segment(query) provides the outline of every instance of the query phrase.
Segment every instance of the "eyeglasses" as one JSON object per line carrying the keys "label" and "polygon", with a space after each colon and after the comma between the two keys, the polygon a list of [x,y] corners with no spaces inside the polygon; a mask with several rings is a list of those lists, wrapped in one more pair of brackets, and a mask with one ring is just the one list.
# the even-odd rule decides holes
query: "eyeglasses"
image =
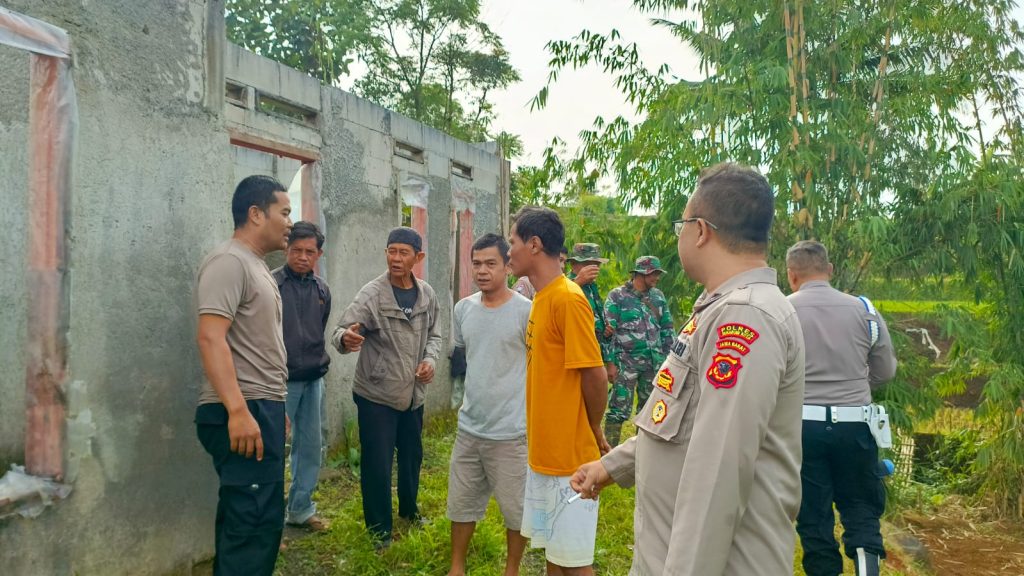
{"label": "eyeglasses", "polygon": [[711,222],[701,217],[692,217],[673,221],[674,228],[674,232],[677,237],[681,235],[684,225],[691,222],[702,221],[713,229],[718,231],[718,226]]}

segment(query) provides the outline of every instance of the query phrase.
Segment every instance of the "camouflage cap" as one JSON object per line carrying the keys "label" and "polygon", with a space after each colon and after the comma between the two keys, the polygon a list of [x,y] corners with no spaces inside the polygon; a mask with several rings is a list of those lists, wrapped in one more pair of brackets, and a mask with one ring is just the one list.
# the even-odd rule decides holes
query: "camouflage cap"
{"label": "camouflage cap", "polygon": [[660,259],[655,256],[642,256],[636,259],[633,272],[640,273],[645,275],[657,272],[665,273],[665,270],[661,268]]}
{"label": "camouflage cap", "polygon": [[567,258],[570,261],[583,262],[594,261],[602,263],[607,263],[608,259],[600,257],[600,249],[599,245],[592,243],[576,243]]}

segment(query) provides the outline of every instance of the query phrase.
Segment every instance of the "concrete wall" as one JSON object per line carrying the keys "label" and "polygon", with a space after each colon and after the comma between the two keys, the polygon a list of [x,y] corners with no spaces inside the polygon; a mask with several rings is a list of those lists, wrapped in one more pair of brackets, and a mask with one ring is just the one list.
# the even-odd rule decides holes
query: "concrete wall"
{"label": "concrete wall", "polygon": [[0,229],[0,271],[0,310],[3,318],[0,322],[0,378],[0,390],[4,391],[0,409],[0,474],[11,462],[24,463],[25,352],[23,344],[26,333],[27,309],[26,262],[27,228],[25,220],[28,207],[26,190],[28,169],[27,144],[29,58],[28,54],[0,45],[0,70],[5,70],[5,81],[0,83],[0,102],[4,102],[4,111],[0,116],[0,143],[4,143],[0,159],[0,203],[5,213],[4,224]]}
{"label": "concrete wall", "polygon": [[[305,125],[262,114],[251,103],[244,105],[226,103],[226,122],[235,137],[267,143],[271,139],[284,150],[318,157],[320,217],[327,237],[322,263],[334,298],[332,325],[360,288],[385,270],[386,230],[401,223],[401,200],[396,192],[402,178],[415,177],[430,183],[427,280],[437,293],[442,305],[441,331],[447,339],[451,331],[450,311],[457,299],[452,289],[453,254],[451,181],[460,177],[452,175],[452,161],[472,168],[473,180],[462,179],[462,186],[476,192],[478,210],[474,220],[474,234],[503,230],[502,206],[507,206],[507,193],[503,193],[501,173],[504,163],[493,146],[466,143],[336,88],[320,86],[315,80],[230,44],[226,47],[225,75],[229,83],[296,106],[317,116]],[[356,356],[333,354],[332,367],[326,378],[331,441],[340,439],[346,418],[354,417],[351,388]],[[437,365],[437,379],[428,387],[427,412],[448,408],[450,394],[446,357]],[[396,141],[423,151],[421,161],[414,161],[395,155]]]}
{"label": "concrete wall", "polygon": [[[328,242],[324,261],[338,315],[361,285],[383,270],[384,232],[400,220],[396,174],[412,172],[432,182],[429,280],[445,304],[451,304],[450,159],[472,166],[481,209],[474,226],[479,232],[501,228],[503,162],[487,149],[461,142],[255,56],[223,44],[222,3],[215,0],[167,0],[163,2],[51,0],[0,0],[1,5],[67,29],[72,39],[80,119],[71,206],[69,267],[71,298],[69,377],[69,414],[91,413],[92,424],[73,434],[67,469],[74,488],[71,496],[32,520],[17,518],[0,521],[0,566],[9,574],[189,574],[194,563],[211,556],[217,479],[193,432],[192,417],[201,377],[190,301],[195,269],[204,252],[230,235],[230,194],[236,182],[232,138],[245,133],[313,154]],[[0,275],[0,366],[0,463],[23,461],[25,292],[24,267],[25,225],[21,217],[8,217],[1,228]],[[27,56],[0,46],[0,102],[0,195],[9,216],[25,215]],[[225,71],[243,79],[277,75],[277,80],[249,87],[316,111],[311,123],[298,123],[223,102]],[[349,395],[354,358],[336,356],[329,378],[330,425],[336,437],[353,409]],[[446,406],[449,386],[446,361],[441,363],[428,400],[430,411]],[[425,149],[423,163],[407,162],[392,155],[396,137]],[[449,306],[443,305],[443,332],[449,331]]]}

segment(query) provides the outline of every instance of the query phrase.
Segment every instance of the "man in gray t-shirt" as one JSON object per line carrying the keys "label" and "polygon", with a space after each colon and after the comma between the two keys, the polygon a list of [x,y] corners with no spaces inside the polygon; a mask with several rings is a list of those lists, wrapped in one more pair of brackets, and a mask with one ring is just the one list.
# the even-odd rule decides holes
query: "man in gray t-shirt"
{"label": "man in gray t-shirt", "polygon": [[474,243],[471,255],[474,279],[480,291],[459,301],[454,310],[455,347],[464,348],[466,357],[465,398],[459,414],[458,430],[451,458],[448,497],[448,516],[452,522],[452,562],[449,576],[464,575],[468,546],[477,522],[483,517],[492,492],[504,516],[508,548],[505,574],[517,573],[527,540],[520,534],[527,465],[525,406],[526,353],[525,340],[531,306],[530,301],[507,287],[508,265],[508,244],[504,238],[495,234],[485,234]]}
{"label": "man in gray t-shirt", "polygon": [[231,200],[235,229],[232,238],[212,250],[200,265],[194,297],[195,312],[198,320],[197,342],[205,375],[195,416],[198,438],[211,457],[220,481],[215,538],[214,574],[273,575],[284,522],[284,450],[287,421],[285,406],[287,367],[282,331],[282,306],[278,287],[263,259],[267,253],[284,249],[291,228],[290,205],[286,189],[273,178],[252,175],[239,183]]}

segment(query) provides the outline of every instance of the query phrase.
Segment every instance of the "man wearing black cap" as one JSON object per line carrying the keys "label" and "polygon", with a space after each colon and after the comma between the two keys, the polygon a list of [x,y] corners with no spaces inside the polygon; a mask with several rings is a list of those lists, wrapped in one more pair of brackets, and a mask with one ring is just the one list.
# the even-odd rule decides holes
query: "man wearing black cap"
{"label": "man wearing black cap", "polygon": [[362,458],[360,472],[364,517],[368,529],[375,538],[378,552],[390,546],[392,529],[391,479],[394,454],[397,448],[399,516],[414,523],[422,520],[416,505],[422,456],[421,438],[425,387],[432,379],[441,348],[441,337],[438,329],[439,305],[434,290],[412,274],[413,267],[425,257],[420,235],[409,227],[397,227],[389,233],[386,252],[388,270],[364,286],[343,313],[332,337],[332,344],[342,353],[359,352],[353,387],[353,396],[357,409]]}

